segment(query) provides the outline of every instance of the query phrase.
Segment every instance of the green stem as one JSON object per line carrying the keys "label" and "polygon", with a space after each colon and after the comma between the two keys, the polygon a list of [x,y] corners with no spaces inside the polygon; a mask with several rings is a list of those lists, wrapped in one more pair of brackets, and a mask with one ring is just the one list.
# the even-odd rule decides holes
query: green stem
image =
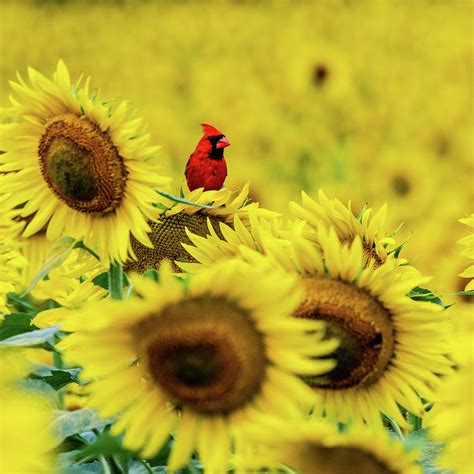
{"label": "green stem", "polygon": [[123,269],[121,265],[117,264],[111,264],[109,270],[108,276],[109,284],[109,288],[110,294],[112,299],[119,300],[123,299],[123,292],[124,278]]}
{"label": "green stem", "polygon": [[145,468],[148,474],[153,474],[153,471],[150,466],[146,461],[142,460],[140,460],[140,461]]}
{"label": "green stem", "polygon": [[396,421],[387,415],[385,413],[384,415],[389,422],[391,426],[395,432],[399,437],[403,442],[405,440],[404,436],[400,428],[396,422],[394,422]]}
{"label": "green stem", "polygon": [[99,462],[100,460],[104,473],[105,474],[111,474],[111,470],[106,460],[106,458],[102,455],[99,456]]}
{"label": "green stem", "polygon": [[13,304],[17,306],[20,310],[24,310],[28,312],[32,311],[36,312],[37,310],[35,307],[26,301],[22,299],[17,295],[14,293],[8,293],[8,301]]}
{"label": "green stem", "polygon": [[[54,353],[53,351],[53,363],[55,367],[59,369],[63,369],[64,367],[64,362],[63,362],[61,354],[55,351]],[[65,409],[65,388],[61,388],[57,393],[58,397],[58,402],[61,409]],[[59,338],[55,337],[55,343],[59,342]]]}

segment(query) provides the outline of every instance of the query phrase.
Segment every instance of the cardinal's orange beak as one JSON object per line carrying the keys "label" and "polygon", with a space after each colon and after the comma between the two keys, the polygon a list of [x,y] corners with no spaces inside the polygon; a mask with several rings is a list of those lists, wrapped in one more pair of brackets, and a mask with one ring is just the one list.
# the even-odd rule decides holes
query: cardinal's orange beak
{"label": "cardinal's orange beak", "polygon": [[223,137],[217,142],[216,147],[217,149],[222,148],[224,148],[230,146],[230,142],[228,141],[226,137]]}

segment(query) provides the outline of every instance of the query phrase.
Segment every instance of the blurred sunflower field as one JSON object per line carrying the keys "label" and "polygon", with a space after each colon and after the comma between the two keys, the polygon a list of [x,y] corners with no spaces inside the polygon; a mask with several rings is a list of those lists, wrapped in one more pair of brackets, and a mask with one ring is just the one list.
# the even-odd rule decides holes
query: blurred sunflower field
{"label": "blurred sunflower field", "polygon": [[474,268],[473,53],[474,5],[471,0],[178,1],[112,0],[0,0],[0,473],[119,473],[473,474]]}

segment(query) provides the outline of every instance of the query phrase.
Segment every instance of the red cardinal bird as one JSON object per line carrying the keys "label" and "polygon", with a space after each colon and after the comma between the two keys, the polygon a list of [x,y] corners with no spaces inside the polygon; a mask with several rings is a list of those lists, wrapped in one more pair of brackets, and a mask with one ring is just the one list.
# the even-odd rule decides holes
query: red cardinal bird
{"label": "red cardinal bird", "polygon": [[212,126],[207,124],[201,124],[204,134],[198,143],[194,151],[190,156],[186,165],[185,174],[189,189],[192,191],[198,188],[204,188],[204,190],[218,190],[222,187],[227,175],[227,169],[224,157],[224,148],[230,145],[229,141],[222,133]]}

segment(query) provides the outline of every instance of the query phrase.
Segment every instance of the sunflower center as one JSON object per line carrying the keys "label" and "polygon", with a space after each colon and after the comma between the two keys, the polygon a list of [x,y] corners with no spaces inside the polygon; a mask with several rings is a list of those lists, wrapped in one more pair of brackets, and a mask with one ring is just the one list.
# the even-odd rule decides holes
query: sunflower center
{"label": "sunflower center", "polygon": [[313,68],[313,83],[317,86],[321,86],[325,83],[328,78],[329,74],[329,71],[326,65],[322,64],[316,64]]}
{"label": "sunflower center", "polygon": [[249,403],[259,391],[264,380],[267,363],[263,339],[246,312],[223,298],[200,297],[167,306],[160,314],[150,318],[139,327],[137,331],[142,356],[151,378],[170,398],[177,406],[185,406],[202,413],[217,414],[229,413]]}
{"label": "sunflower center", "polygon": [[[192,244],[186,233],[186,227],[193,233],[205,237],[210,233],[207,224],[208,217],[217,234],[223,238],[219,228],[219,224],[222,220],[216,217],[207,215],[200,212],[189,215],[184,212],[181,212],[173,215],[161,217],[159,222],[149,222],[151,229],[149,236],[154,248],[146,247],[132,236],[131,241],[132,248],[138,260],[131,260],[125,264],[125,271],[136,271],[142,273],[151,268],[158,269],[163,259],[168,259],[172,262],[176,261],[185,262],[197,262],[185,249],[182,244]],[[181,270],[173,263],[173,270],[180,272]]]}
{"label": "sunflower center", "polygon": [[392,182],[392,186],[395,193],[396,194],[403,197],[407,195],[411,190],[411,186],[409,181],[406,177],[399,175],[393,177]]}
{"label": "sunflower center", "polygon": [[371,295],[349,283],[326,279],[307,278],[305,282],[306,290],[304,300],[295,313],[296,317],[324,320],[327,324],[326,338],[335,337],[340,340],[340,347],[329,357],[337,359],[337,366],[330,372],[321,376],[307,377],[306,382],[312,386],[333,389],[341,389],[356,386],[367,386],[378,380],[392,358],[394,347],[394,329],[390,315],[384,307],[375,299]]}
{"label": "sunflower center", "polygon": [[294,459],[295,466],[301,474],[311,474],[318,472],[329,474],[397,474],[397,472],[391,469],[382,461],[374,456],[373,454],[356,447],[345,446],[328,447],[313,443],[304,443],[300,446],[294,448],[297,454]]}
{"label": "sunflower center", "polygon": [[53,118],[46,126],[45,130],[40,139],[38,152],[42,175],[50,189],[67,205],[77,211],[102,215],[108,214],[118,207],[121,202],[125,187],[127,173],[122,158],[108,136],[95,125],[84,118],[80,118],[73,114],[65,114]]}

